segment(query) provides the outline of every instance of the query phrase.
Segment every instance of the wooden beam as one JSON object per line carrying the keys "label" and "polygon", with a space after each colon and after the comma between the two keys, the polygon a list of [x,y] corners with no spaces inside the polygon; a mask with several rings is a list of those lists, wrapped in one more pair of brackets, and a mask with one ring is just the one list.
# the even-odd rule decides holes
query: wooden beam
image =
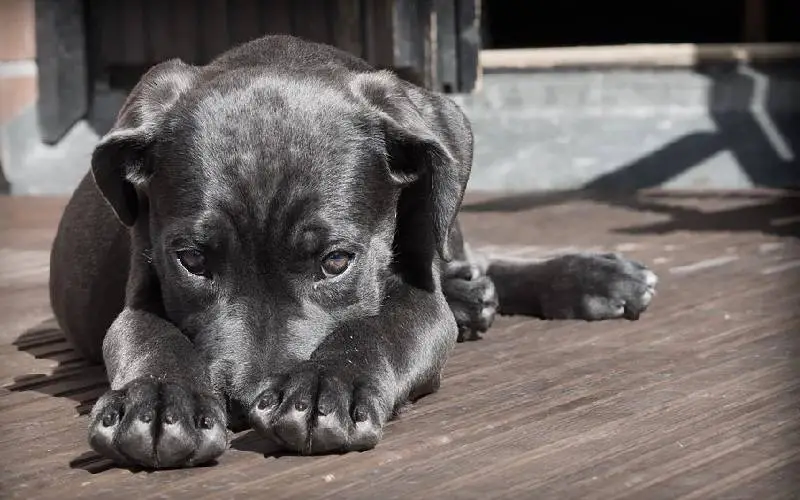
{"label": "wooden beam", "polygon": [[483,50],[480,54],[480,64],[484,70],[513,69],[541,69],[579,67],[691,67],[701,63],[723,63],[742,62],[765,63],[785,62],[800,59],[800,44],[795,43],[777,44],[767,44],[655,44],[529,49],[509,49]]}
{"label": "wooden beam", "polygon": [[84,2],[80,0],[36,0],[36,34],[39,96],[38,109],[39,126],[42,140],[47,144],[52,144],[60,140],[75,123],[86,115],[88,108],[88,77],[84,15]]}
{"label": "wooden beam", "polygon": [[363,43],[364,36],[362,3],[361,0],[336,0],[333,4],[332,37],[334,45],[359,57],[365,57]]}
{"label": "wooden beam", "polygon": [[458,60],[458,38],[456,12],[456,0],[435,0],[435,44],[433,52],[436,63],[436,90],[448,92],[455,92],[459,89]]}
{"label": "wooden beam", "polygon": [[480,27],[481,13],[481,0],[457,0],[456,7],[458,28],[458,50],[459,92],[472,92],[478,84],[481,68],[479,58],[479,54],[481,47]]}

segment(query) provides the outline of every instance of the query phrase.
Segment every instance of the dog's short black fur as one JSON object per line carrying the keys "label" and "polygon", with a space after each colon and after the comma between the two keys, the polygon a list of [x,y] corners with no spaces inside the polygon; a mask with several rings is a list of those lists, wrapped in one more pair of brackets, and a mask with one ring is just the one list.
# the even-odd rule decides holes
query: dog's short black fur
{"label": "dog's short black fur", "polygon": [[67,206],[51,251],[51,301],[63,332],[88,359],[105,363],[111,388],[94,406],[88,434],[92,448],[122,464],[155,467],[187,466],[209,462],[226,450],[228,428],[251,426],[285,448],[303,453],[369,449],[377,444],[383,426],[403,403],[438,389],[441,368],[458,338],[471,339],[489,328],[496,312],[591,320],[639,316],[652,298],[655,274],[615,255],[575,254],[540,262],[478,261],[468,254],[455,221],[472,165],[472,136],[467,119],[451,100],[412,85],[339,50],[285,36],[269,36],[231,50],[207,66],[197,67],[174,60],[153,67],[133,90],[112,129],[97,146],[90,171]]}

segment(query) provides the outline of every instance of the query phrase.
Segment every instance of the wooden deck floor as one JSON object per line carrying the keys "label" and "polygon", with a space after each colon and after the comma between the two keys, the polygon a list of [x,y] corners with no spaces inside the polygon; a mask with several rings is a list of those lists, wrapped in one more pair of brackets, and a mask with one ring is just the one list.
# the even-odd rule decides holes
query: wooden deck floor
{"label": "wooden deck floor", "polygon": [[116,469],[92,453],[86,443],[86,412],[104,387],[102,370],[87,366],[74,354],[52,322],[47,293],[48,248],[64,200],[0,198],[0,498],[329,498],[368,499],[551,498],[610,499],[736,498],[741,499],[800,498],[800,221],[797,197],[751,192],[684,196],[650,193],[636,198],[605,200],[511,198],[498,201],[473,196],[462,218],[473,242],[485,251],[521,256],[546,254],[574,247],[619,250],[652,266],[661,277],[659,294],[649,312],[639,322],[543,322],[522,318],[501,318],[483,341],[460,345],[447,367],[442,391],[421,401],[389,427],[383,442],[370,452],[318,457],[275,456],[252,432],[238,435],[215,467],[150,473]]}

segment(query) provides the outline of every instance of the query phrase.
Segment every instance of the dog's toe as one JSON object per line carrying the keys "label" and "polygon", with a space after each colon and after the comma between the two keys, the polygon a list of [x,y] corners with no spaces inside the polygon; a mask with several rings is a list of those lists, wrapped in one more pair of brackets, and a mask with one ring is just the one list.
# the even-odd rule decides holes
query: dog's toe
{"label": "dog's toe", "polygon": [[350,415],[354,426],[350,439],[350,448],[354,450],[366,450],[375,447],[381,438],[382,430],[382,419],[379,402],[380,398],[377,392],[363,386],[355,392],[355,401]]}

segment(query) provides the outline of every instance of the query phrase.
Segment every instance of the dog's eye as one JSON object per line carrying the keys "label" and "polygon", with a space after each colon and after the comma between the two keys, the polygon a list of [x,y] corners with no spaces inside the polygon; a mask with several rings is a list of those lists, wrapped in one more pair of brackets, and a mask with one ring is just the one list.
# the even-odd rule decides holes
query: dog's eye
{"label": "dog's eye", "polygon": [[194,250],[184,250],[177,252],[177,256],[182,266],[191,273],[197,275],[206,275],[205,256],[200,251]]}
{"label": "dog's eye", "polygon": [[322,261],[322,265],[321,265],[323,273],[328,277],[330,277],[342,274],[348,267],[352,259],[353,255],[343,251],[333,251],[325,256]]}

